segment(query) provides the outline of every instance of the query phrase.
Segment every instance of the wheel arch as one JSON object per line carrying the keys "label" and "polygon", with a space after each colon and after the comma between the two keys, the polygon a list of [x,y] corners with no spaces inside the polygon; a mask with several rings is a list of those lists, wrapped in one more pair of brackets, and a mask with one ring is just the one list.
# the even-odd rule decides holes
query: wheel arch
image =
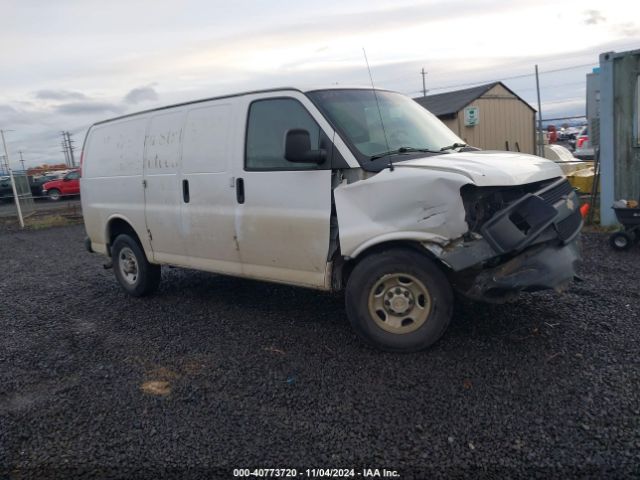
{"label": "wheel arch", "polygon": [[[342,288],[346,286],[350,276],[356,266],[365,259],[373,255],[379,254],[386,251],[396,249],[413,251],[432,259],[437,266],[446,274],[448,268],[434,253],[424,246],[424,241],[413,238],[402,238],[400,239],[393,239],[372,243],[365,248],[357,250],[358,254],[357,256],[344,257],[337,273],[340,277],[336,279],[338,285]],[[436,245],[441,248],[439,244],[435,242],[430,242]]]}
{"label": "wheel arch", "polygon": [[55,186],[47,190],[47,197],[51,199],[52,199],[51,194],[52,191],[54,191],[58,193],[58,198],[56,199],[60,200],[61,199],[63,195],[60,187],[59,186]]}
{"label": "wheel arch", "polygon": [[126,217],[119,215],[114,215],[108,219],[106,225],[105,236],[107,253],[110,258],[112,256],[111,247],[116,237],[121,234],[128,234],[137,242],[147,257],[149,257],[139,235],[136,231],[132,224]]}

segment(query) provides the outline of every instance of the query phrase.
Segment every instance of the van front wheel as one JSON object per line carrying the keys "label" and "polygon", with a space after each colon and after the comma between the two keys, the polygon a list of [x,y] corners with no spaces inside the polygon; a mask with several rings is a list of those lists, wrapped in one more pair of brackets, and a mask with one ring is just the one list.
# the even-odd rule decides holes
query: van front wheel
{"label": "van front wheel", "polygon": [[138,297],[152,293],[158,288],[161,278],[161,266],[149,263],[142,249],[136,240],[126,234],[122,234],[116,237],[112,247],[112,259],[113,267],[116,278],[124,290],[131,295]]}
{"label": "van front wheel", "polygon": [[374,346],[383,350],[409,352],[425,349],[437,341],[448,327],[453,312],[453,294],[447,278],[427,255],[407,250],[394,249],[370,256],[362,260],[354,269],[349,279],[346,290],[346,304],[347,314],[354,329],[363,339]]}

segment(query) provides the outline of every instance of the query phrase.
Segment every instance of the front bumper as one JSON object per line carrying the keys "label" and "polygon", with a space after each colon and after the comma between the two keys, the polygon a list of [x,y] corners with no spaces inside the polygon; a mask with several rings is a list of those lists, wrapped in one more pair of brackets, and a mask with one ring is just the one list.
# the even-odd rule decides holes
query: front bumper
{"label": "front bumper", "polygon": [[471,298],[492,301],[505,300],[517,292],[549,289],[562,290],[574,279],[580,258],[578,246],[578,239],[583,223],[577,196],[566,180],[562,179],[534,194],[528,194],[497,213],[481,227],[481,238],[452,245],[443,251],[441,258],[451,269],[452,284],[461,293]]}
{"label": "front bumper", "polygon": [[483,269],[476,275],[471,277],[468,282],[457,285],[459,291],[469,298],[487,301],[498,302],[507,300],[519,292],[529,292],[552,289],[562,291],[567,288],[576,275],[576,268],[580,261],[578,242],[574,241],[567,245],[551,245],[545,244],[534,247],[504,263],[496,267]]}

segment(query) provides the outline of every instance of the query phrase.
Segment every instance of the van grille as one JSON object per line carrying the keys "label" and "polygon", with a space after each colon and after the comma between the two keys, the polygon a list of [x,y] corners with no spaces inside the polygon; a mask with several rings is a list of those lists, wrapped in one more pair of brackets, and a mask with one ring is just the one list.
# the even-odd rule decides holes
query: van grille
{"label": "van grille", "polygon": [[573,191],[573,188],[569,182],[566,180],[561,183],[555,186],[550,189],[543,192],[536,194],[540,197],[549,205],[553,205],[568,195]]}
{"label": "van grille", "polygon": [[568,240],[574,236],[577,230],[581,229],[583,223],[582,216],[578,209],[573,212],[573,213],[556,224],[556,228],[558,233],[559,238],[564,241]]}

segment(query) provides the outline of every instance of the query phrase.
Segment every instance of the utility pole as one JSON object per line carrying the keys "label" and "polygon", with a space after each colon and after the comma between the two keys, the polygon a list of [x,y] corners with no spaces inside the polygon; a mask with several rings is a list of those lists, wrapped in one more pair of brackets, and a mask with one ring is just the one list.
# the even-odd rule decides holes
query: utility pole
{"label": "utility pole", "polygon": [[426,78],[425,78],[428,72],[425,72],[424,67],[423,67],[421,71],[423,88],[422,90],[423,94],[423,97],[426,97],[427,95],[426,82]]}
{"label": "utility pole", "polygon": [[4,134],[5,130],[0,129],[0,135],[2,140],[5,156],[6,167],[8,171],[11,181],[12,189],[14,197],[15,204],[17,209],[19,220],[22,229],[24,227],[24,222],[21,209],[20,203],[17,192],[15,181],[12,170],[10,166],[10,161],[7,148]]}
{"label": "utility pole", "polygon": [[59,132],[61,133],[62,138],[61,145],[63,149],[62,152],[64,154],[65,158],[65,165],[68,167],[72,166],[71,165],[70,161],[70,157],[68,148],[66,135],[64,131]]}
{"label": "utility pole", "polygon": [[65,156],[65,162],[67,166],[72,168],[76,166],[75,162],[73,141],[71,138],[71,134],[67,131],[61,131],[62,140],[61,144],[63,149],[62,151]]}
{"label": "utility pole", "polygon": [[535,68],[536,88],[537,92],[538,112],[538,155],[544,158],[544,140],[542,126],[542,115],[540,95],[539,79],[538,70],[538,66],[536,63]]}
{"label": "utility pole", "polygon": [[69,164],[69,158],[68,153],[65,142],[63,142],[65,141],[61,142],[61,147],[62,145],[63,150],[61,150],[61,153],[63,153],[65,158],[65,164],[68,168]]}
{"label": "utility pole", "polygon": [[25,164],[24,161],[23,157],[23,153],[20,149],[19,153],[20,155],[20,164],[21,162],[23,172],[26,174]]}
{"label": "utility pole", "polygon": [[70,131],[66,131],[66,135],[68,148],[70,157],[71,166],[74,167],[76,166],[74,155],[74,151],[73,142],[71,139]]}

